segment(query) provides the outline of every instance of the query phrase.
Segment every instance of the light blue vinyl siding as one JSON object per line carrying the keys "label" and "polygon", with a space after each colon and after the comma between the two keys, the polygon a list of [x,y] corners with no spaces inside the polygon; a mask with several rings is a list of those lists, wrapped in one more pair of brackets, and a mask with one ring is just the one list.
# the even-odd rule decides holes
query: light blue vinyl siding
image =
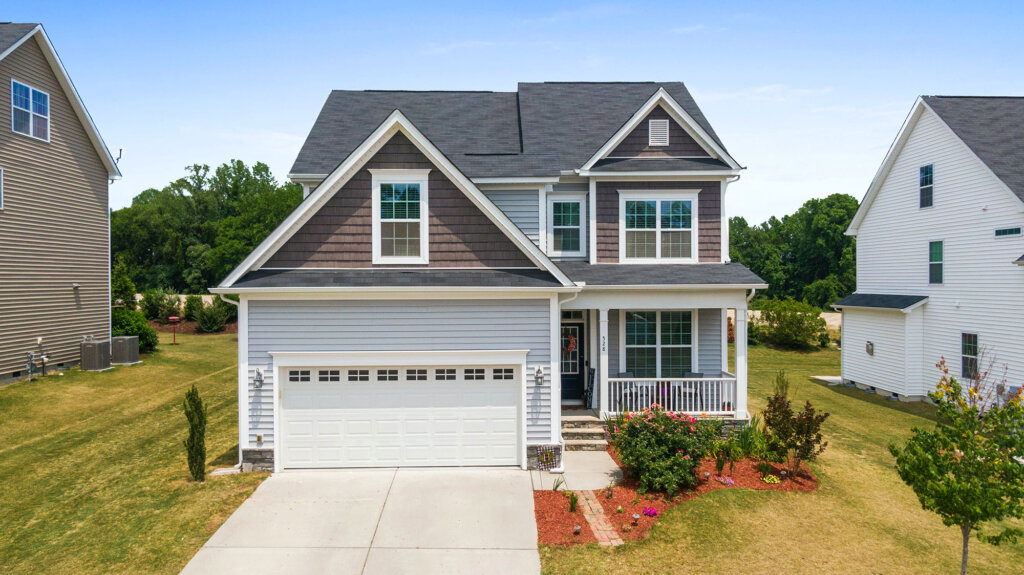
{"label": "light blue vinyl siding", "polygon": [[519,227],[530,240],[539,245],[539,190],[484,190],[485,195],[515,224]]}
{"label": "light blue vinyl siding", "polygon": [[[276,390],[270,351],[297,351],[320,352],[345,351],[387,351],[528,349],[526,381],[527,403],[526,423],[528,443],[550,443],[551,413],[550,364],[550,301],[545,299],[530,300],[396,301],[284,300],[280,301],[249,301],[249,361],[250,379],[255,368],[263,370],[265,382],[261,389],[249,388],[249,441],[254,447],[256,434],[264,435],[264,447],[273,446],[273,394]],[[544,382],[539,386],[532,375],[537,365],[544,370]]]}

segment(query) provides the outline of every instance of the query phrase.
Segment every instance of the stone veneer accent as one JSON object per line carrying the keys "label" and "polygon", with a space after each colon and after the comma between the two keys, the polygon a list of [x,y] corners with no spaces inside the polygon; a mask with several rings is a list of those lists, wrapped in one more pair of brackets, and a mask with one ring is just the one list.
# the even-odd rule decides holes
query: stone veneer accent
{"label": "stone veneer accent", "polygon": [[246,448],[242,450],[242,465],[243,471],[273,471],[274,463],[274,454],[272,448]]}

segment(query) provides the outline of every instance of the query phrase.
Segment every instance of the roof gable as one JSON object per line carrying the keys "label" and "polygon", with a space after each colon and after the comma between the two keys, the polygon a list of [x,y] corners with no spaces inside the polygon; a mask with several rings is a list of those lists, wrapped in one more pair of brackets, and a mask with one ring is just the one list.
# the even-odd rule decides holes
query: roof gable
{"label": "roof gable", "polygon": [[[607,158],[707,158],[711,156],[708,150],[692,137],[679,123],[675,121],[664,107],[658,106],[641,120],[633,130],[608,154]],[[662,120],[668,122],[668,145],[660,146],[650,146],[651,120]]]}
{"label": "roof gable", "polygon": [[80,122],[85,128],[89,138],[108,172],[110,178],[120,178],[121,174],[115,161],[87,110],[81,98],[41,24],[20,24],[8,23],[0,25],[0,61],[5,58],[31,39],[36,38],[41,49],[51,69],[68,98]]}
{"label": "roof gable", "polygon": [[259,269],[334,196],[337,191],[366,165],[369,160],[395,135],[401,133],[449,179],[478,208],[519,248],[534,265],[549,272],[564,285],[572,286],[571,280],[552,263],[550,259],[453,164],[419,130],[400,110],[394,110],[385,121],[350,154],[251,254],[220,284],[221,289],[229,287],[247,273]]}

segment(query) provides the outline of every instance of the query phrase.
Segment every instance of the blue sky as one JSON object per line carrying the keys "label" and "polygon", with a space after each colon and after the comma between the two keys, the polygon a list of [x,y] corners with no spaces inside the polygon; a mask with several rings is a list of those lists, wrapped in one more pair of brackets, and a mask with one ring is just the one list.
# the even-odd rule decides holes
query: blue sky
{"label": "blue sky", "polygon": [[521,1],[498,5],[452,2],[293,2],[95,2],[5,2],[2,20],[42,21],[113,153],[123,148],[123,179],[111,186],[111,205],[120,208],[144,188],[165,186],[193,162],[216,165],[233,158],[265,162],[283,180],[330,89],[432,89],[515,90],[517,81],[684,80],[731,152],[748,169],[730,191],[727,210],[755,222],[792,212],[807,199],[841,191],[861,198],[917,94],[1024,95],[1024,10],[1018,2],[860,2],[847,4],[776,2],[565,3]]}

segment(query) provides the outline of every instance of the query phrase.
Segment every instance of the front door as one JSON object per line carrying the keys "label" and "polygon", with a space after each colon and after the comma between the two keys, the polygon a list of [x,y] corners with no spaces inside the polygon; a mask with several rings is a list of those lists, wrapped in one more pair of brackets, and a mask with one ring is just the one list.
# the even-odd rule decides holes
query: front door
{"label": "front door", "polygon": [[585,365],[586,360],[584,344],[584,324],[580,322],[562,322],[561,327],[560,363],[561,377],[562,399],[582,399],[584,391]]}

